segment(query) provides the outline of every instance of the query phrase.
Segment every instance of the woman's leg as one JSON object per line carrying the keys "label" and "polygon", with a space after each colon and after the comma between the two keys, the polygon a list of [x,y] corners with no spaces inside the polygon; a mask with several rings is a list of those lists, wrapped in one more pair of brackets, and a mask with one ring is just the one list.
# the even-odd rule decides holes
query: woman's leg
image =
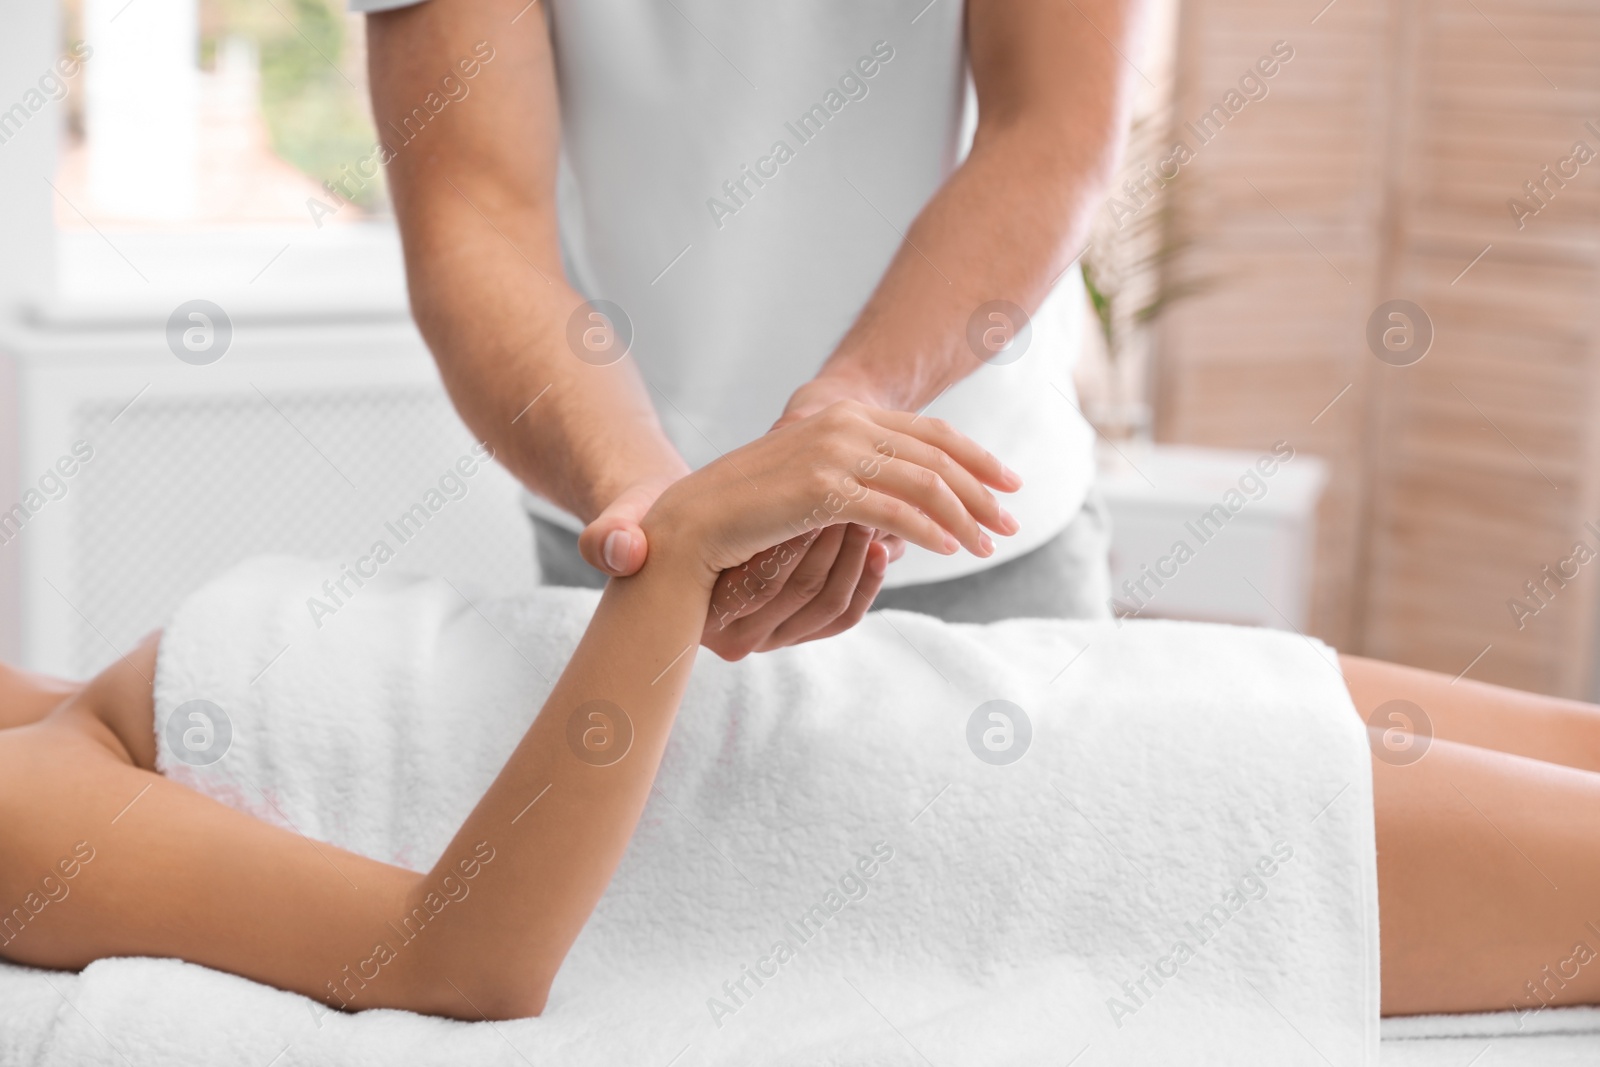
{"label": "woman's leg", "polygon": [[1532,693],[1465,679],[1454,680],[1436,672],[1352,656],[1340,656],[1347,686],[1358,711],[1366,721],[1378,707],[1392,700],[1406,700],[1418,705],[1431,720],[1431,736],[1592,771],[1600,771],[1600,705]]}
{"label": "woman's leg", "polygon": [[1449,741],[1435,741],[1422,760],[1404,767],[1373,759],[1384,1014],[1538,1009],[1541,1004],[1600,1004],[1600,774]]}
{"label": "woman's leg", "polygon": [[[1423,708],[1434,726],[1431,746],[1411,763],[1373,759],[1380,909],[1383,1005],[1384,1014],[1538,1009],[1542,1005],[1600,1003],[1600,773],[1600,708],[1445,676],[1356,657],[1341,657],[1347,684],[1363,719],[1388,700],[1409,700]],[[1374,728],[1374,751],[1383,741]]]}

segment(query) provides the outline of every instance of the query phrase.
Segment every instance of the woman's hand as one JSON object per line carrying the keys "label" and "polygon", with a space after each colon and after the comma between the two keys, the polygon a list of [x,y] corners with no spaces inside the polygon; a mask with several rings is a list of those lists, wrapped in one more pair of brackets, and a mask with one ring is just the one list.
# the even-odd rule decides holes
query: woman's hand
{"label": "woman's hand", "polygon": [[644,525],[652,546],[651,561],[663,557],[690,569],[709,592],[721,572],[741,565],[771,548],[822,536],[828,527],[852,523],[893,534],[936,553],[952,554],[963,548],[983,557],[995,550],[984,528],[1008,536],[1019,527],[990,491],[1012,492],[1021,486],[1020,478],[985,450],[941,420],[842,401],[773,431],[670,486],[646,515]]}
{"label": "woman's hand", "polygon": [[[899,538],[873,539],[873,531],[852,525],[829,528],[822,537],[806,533],[722,573],[712,593],[701,642],[725,660],[740,660],[749,654],[830,636],[852,627],[864,617],[881,585],[888,563],[904,551]],[[617,578],[636,574],[647,558],[647,539],[640,522],[666,487],[688,472],[686,467],[675,475],[642,479],[628,487],[590,523],[578,540],[581,553],[588,564]]]}

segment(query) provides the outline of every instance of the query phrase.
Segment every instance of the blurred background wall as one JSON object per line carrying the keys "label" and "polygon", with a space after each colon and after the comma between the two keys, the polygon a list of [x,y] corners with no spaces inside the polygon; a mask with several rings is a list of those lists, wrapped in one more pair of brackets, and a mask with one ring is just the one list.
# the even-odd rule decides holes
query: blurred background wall
{"label": "blurred background wall", "polygon": [[[1600,548],[1595,382],[1600,159],[1600,8],[1558,0],[1158,0],[1136,70],[1139,98],[1125,164],[1082,258],[1095,306],[1080,383],[1084,413],[1100,432],[1104,481],[1118,511],[1120,578],[1279,441],[1295,449],[1297,470],[1184,577],[1190,588],[1140,612],[1294,627],[1352,651],[1554,693],[1594,695]],[[23,529],[0,528],[0,654],[80,675],[113,658],[202,581],[254,551],[292,551],[342,561],[363,550],[470,445],[407,315],[403,278],[381,178],[351,179],[375,141],[366,106],[362,23],[333,0],[0,0],[0,460],[0,511],[35,499]],[[496,592],[532,583],[531,552],[510,479],[494,471],[410,548],[404,565]],[[27,496],[80,440],[95,452],[54,496]],[[197,298],[222,314],[194,335]]]}

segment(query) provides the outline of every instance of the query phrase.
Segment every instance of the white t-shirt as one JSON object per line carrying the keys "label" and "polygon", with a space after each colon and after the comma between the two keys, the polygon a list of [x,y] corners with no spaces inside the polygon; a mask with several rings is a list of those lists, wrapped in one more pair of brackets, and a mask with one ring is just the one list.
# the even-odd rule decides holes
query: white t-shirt
{"label": "white t-shirt", "polygon": [[[558,193],[563,252],[569,279],[588,299],[620,305],[632,326],[631,350],[669,436],[691,466],[700,466],[766,432],[796,387],[815,375],[872,293],[917,214],[969,147],[977,109],[965,58],[962,0],[827,0],[799,5],[721,0],[543,0],[554,43],[564,136]],[[1023,527],[986,561],[964,553],[947,558],[912,547],[889,571],[890,587],[970,574],[1037,547],[1063,529],[1079,511],[1092,477],[1092,431],[1078,413],[1072,378],[1085,304],[1080,274],[1074,266],[1033,316],[1026,350],[983,362],[926,409],[959,427],[1023,475],[1025,488],[1004,501]],[[530,495],[529,510],[577,530],[577,519]],[[356,11],[401,6],[409,0],[350,0]],[[939,284],[940,264],[927,265],[932,284]]]}

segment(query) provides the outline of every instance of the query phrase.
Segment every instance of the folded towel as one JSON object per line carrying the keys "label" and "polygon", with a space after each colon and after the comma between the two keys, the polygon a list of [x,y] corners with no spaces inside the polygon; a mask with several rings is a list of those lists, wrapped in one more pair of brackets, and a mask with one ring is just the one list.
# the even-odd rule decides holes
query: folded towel
{"label": "folded towel", "polygon": [[[335,1013],[310,1000],[175,960],[103,959],[76,976],[9,967],[0,972],[0,996],[14,994],[26,1026],[0,1036],[0,1061],[73,1064],[522,1062],[557,1065],[856,1064],[1376,1063],[1379,1030],[1376,884],[1368,745],[1329,650],[1292,634],[1185,623],[1013,621],[979,628],[883,611],[841,637],[729,664],[704,655],[698,662],[649,804],[615,879],[564,964],[542,1018],[485,1026],[393,1012]],[[161,771],[244,811],[372,856],[425,869],[500,767],[580,637],[595,595],[552,589],[524,599],[471,599],[446,582],[381,574],[326,612],[307,608],[331,573],[309,561],[269,558],[243,564],[189,598],[163,638],[156,682],[157,736],[180,704],[203,698],[224,709],[232,732],[226,756],[205,766],[176,761],[163,743]]]}

